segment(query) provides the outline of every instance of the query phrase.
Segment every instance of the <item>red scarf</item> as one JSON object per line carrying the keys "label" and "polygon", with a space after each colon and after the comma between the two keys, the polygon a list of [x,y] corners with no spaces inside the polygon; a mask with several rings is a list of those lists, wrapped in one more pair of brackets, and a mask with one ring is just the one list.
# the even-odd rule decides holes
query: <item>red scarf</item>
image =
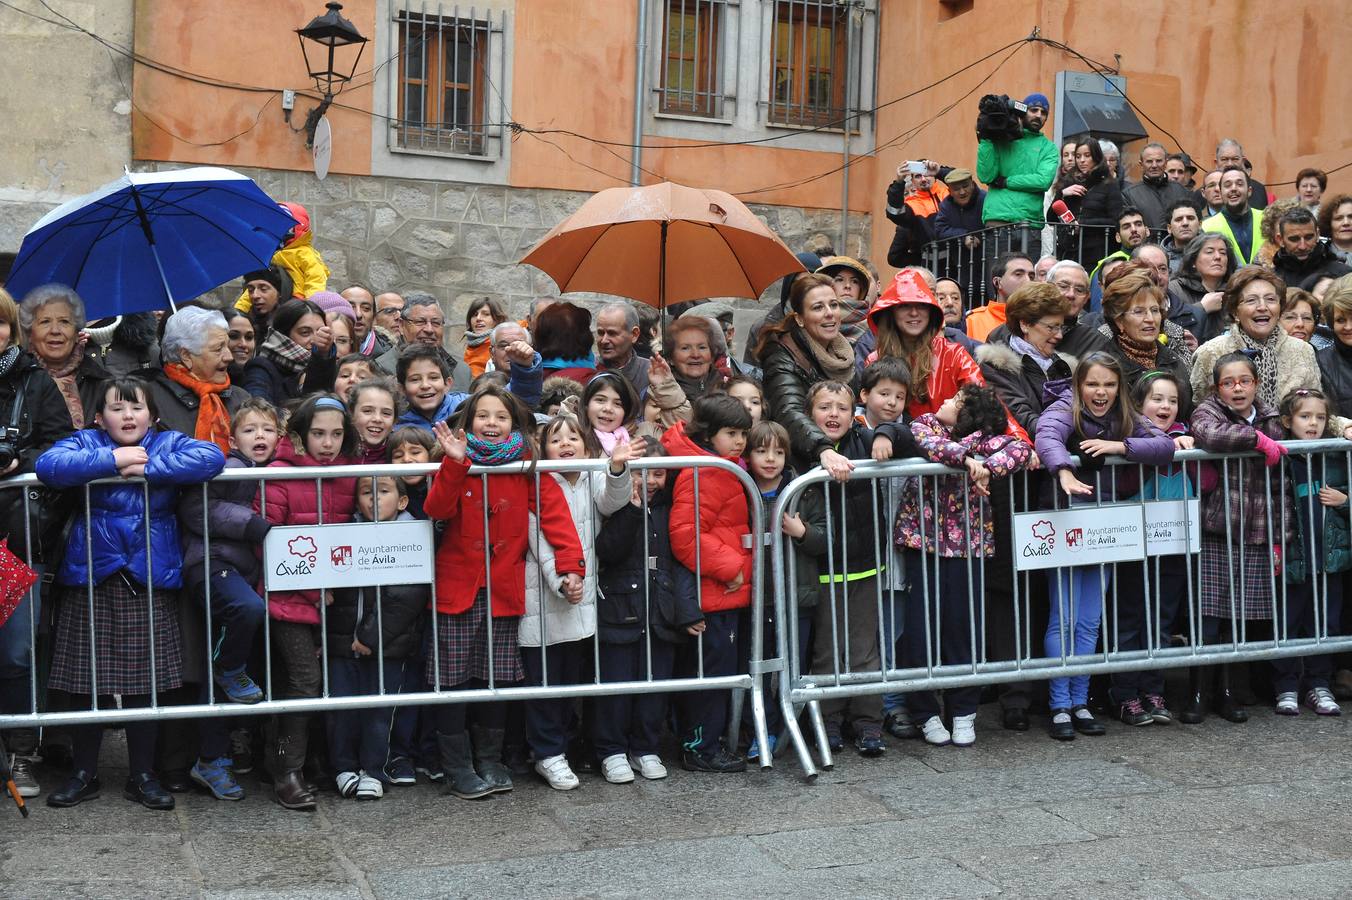
{"label": "red scarf", "polygon": [[194,435],[196,439],[212,443],[228,454],[230,449],[229,445],[231,418],[220,395],[231,387],[228,378],[222,383],[204,382],[194,376],[180,363],[168,363],[162,369],[171,380],[192,391],[199,399],[199,408]]}

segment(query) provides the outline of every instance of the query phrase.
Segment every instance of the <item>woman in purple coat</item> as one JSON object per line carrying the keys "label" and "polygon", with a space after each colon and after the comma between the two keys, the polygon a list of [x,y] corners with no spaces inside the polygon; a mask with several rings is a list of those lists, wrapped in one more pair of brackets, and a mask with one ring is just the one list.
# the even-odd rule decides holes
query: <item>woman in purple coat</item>
{"label": "woman in purple coat", "polygon": [[[1106,473],[1096,472],[1105,456],[1121,456],[1132,462],[1152,466],[1168,465],[1173,459],[1174,441],[1151,422],[1138,416],[1125,393],[1125,379],[1120,361],[1112,354],[1096,351],[1079,360],[1070,382],[1048,383],[1044,389],[1058,398],[1039,416],[1035,445],[1038,456],[1059,487],[1074,504],[1116,499],[1136,493],[1137,466],[1125,466]],[[1047,657],[1090,656],[1095,650],[1110,570],[1098,565],[1061,568],[1051,580],[1049,624],[1044,638]],[[1106,731],[1087,708],[1089,676],[1050,680],[1051,736],[1059,740],[1073,740],[1076,733],[1099,736]],[[1078,476],[1071,458],[1075,453],[1081,457]]]}

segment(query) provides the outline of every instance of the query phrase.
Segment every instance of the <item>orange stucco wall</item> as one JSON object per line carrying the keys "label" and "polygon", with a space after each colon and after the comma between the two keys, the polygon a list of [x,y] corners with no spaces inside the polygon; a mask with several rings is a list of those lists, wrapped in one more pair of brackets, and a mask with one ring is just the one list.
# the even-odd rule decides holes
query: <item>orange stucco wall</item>
{"label": "orange stucco wall", "polygon": [[[324,4],[315,0],[231,0],[227,3],[179,2],[137,0],[135,11],[135,48],[142,56],[216,80],[272,89],[259,93],[203,85],[138,64],[134,69],[133,157],[139,159],[306,170],[313,166],[303,133],[295,133],[317,100],[299,95],[289,128],[281,110],[280,88],[313,91],[294,30],[324,12]],[[330,171],[352,174],[369,173],[371,162],[371,116],[337,106],[327,113],[335,136]],[[360,76],[376,65],[373,45],[367,44],[352,88],[342,93],[335,103],[371,110],[371,86],[356,86],[369,79]],[[363,35],[373,36],[375,0],[345,0],[343,13]]]}
{"label": "orange stucco wall", "polygon": [[[626,144],[631,142],[637,5],[621,0],[519,0],[513,13],[511,113],[515,120],[536,128],[560,128]],[[139,66],[135,71],[134,158],[306,170],[312,164],[302,135],[293,133],[283,120],[278,95],[209,87]],[[317,0],[231,0],[229,4],[168,3],[163,0],[137,0],[135,23],[137,50],[149,58],[221,80],[271,88],[305,88],[307,81],[294,31],[324,9]],[[841,164],[840,154],[757,147],[727,147],[692,150],[646,150],[642,165],[661,178],[738,193],[824,173]],[[512,145],[510,183],[515,186],[594,191],[628,182],[630,151],[626,146],[609,149],[565,135],[547,136],[558,147],[524,134]],[[339,105],[328,113],[335,137],[331,171],[369,175],[372,118]],[[840,208],[840,175],[831,175],[803,188],[746,194],[749,202]],[[852,165],[851,208],[862,212],[871,202],[873,161],[865,156]],[[347,0],[343,12],[364,35],[375,35],[376,0]],[[353,86],[339,97],[339,104],[371,110],[372,87]],[[315,100],[300,96],[291,123],[298,128]],[[355,82],[376,63],[374,46],[368,46]],[[648,143],[683,143],[649,137]]]}
{"label": "orange stucco wall", "polygon": [[[1258,177],[1280,197],[1295,193],[1290,181],[1306,165],[1328,170],[1352,161],[1352,128],[1346,120],[1346,94],[1334,72],[1352,42],[1352,19],[1341,5],[1319,0],[1291,0],[1279,4],[1249,0],[1146,0],[1120,5],[1090,0],[975,0],[970,11],[941,22],[941,3],[935,2],[886,2],[881,20],[883,49],[879,96],[892,98],[924,85],[1030,33],[1036,24],[1044,36],[1063,42],[1095,60],[1111,64],[1118,53],[1129,96],[1162,130],[1143,120],[1152,137],[1174,150],[1178,145],[1162,132],[1171,132],[1200,165],[1212,161],[1217,138],[1234,137],[1242,143]],[[974,165],[977,144],[973,132],[977,98],[989,92],[1023,96],[1035,89],[1052,96],[1057,71],[1090,71],[1079,59],[1044,45],[1025,46],[985,85],[916,140],[880,155],[880,171],[890,172],[898,160],[928,155],[956,165]],[[928,118],[972,88],[999,64],[998,56],[938,88],[879,112],[879,133],[882,140]],[[874,260],[883,262],[891,231],[882,220],[883,200],[880,191],[872,197]],[[1330,176],[1329,191],[1352,191],[1351,168]],[[900,63],[888,65],[889,53]]]}

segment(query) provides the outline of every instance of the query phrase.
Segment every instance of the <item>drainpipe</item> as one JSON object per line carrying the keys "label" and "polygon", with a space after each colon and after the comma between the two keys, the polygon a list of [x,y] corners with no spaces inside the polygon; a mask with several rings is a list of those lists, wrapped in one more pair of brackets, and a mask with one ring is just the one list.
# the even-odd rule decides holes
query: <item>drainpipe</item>
{"label": "drainpipe", "polygon": [[638,0],[638,19],[636,39],[636,63],[633,132],[633,144],[630,174],[631,185],[637,186],[641,185],[642,144],[645,97],[648,15],[649,0]]}
{"label": "drainpipe", "polygon": [[839,237],[836,246],[838,253],[849,255],[849,250],[847,245],[849,210],[848,212],[851,136],[850,116],[851,112],[849,75],[853,50],[852,31],[852,14],[847,12],[845,20],[846,38],[846,73],[844,97],[845,103],[843,136],[842,199]]}

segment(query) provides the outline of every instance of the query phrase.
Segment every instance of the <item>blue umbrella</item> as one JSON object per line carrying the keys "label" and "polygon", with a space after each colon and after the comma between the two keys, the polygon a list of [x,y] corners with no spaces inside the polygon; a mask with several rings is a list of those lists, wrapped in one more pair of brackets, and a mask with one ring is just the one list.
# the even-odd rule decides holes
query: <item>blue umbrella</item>
{"label": "blue umbrella", "polygon": [[247,272],[266,267],[295,220],[249,178],[231,170],[214,167],[195,167],[181,170],[127,174],[97,190],[54,209],[27,231],[5,287],[18,299],[34,287],[53,282],[71,286],[84,300],[89,319],[164,308],[197,296]]}

